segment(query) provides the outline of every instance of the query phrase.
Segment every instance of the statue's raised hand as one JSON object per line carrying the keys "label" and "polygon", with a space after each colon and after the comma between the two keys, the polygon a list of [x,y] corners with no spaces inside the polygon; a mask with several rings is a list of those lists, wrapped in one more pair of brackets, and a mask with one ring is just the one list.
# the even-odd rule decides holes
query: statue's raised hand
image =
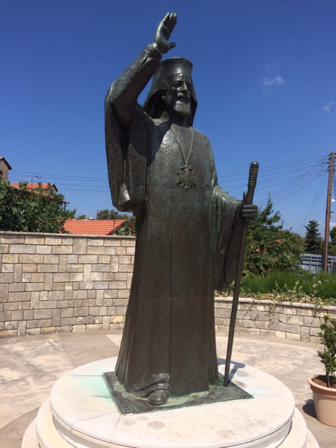
{"label": "statue's raised hand", "polygon": [[167,53],[170,49],[175,47],[177,45],[174,43],[169,43],[168,41],[175,26],[177,21],[177,13],[167,13],[163,20],[159,24],[155,34],[154,41],[158,46],[161,53]]}

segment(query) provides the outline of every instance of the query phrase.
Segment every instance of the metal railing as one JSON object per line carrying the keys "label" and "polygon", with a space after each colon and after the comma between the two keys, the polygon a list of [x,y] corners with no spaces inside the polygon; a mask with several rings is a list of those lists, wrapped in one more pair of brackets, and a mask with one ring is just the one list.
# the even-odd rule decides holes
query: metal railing
{"label": "metal railing", "polygon": [[[300,266],[303,270],[308,270],[314,274],[315,274],[319,273],[322,269],[322,255],[310,254],[303,254],[302,256],[302,260]],[[336,256],[328,256],[328,263],[327,265],[328,269],[328,273],[336,273]]]}

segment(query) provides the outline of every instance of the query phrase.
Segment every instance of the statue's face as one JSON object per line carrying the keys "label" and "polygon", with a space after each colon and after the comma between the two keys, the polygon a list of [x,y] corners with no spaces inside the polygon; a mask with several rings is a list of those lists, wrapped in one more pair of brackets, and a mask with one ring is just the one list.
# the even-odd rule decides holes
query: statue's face
{"label": "statue's face", "polygon": [[176,74],[168,79],[165,84],[161,91],[161,96],[166,106],[168,113],[182,117],[188,117],[191,113],[191,103],[192,83],[191,79],[188,75],[180,74]]}

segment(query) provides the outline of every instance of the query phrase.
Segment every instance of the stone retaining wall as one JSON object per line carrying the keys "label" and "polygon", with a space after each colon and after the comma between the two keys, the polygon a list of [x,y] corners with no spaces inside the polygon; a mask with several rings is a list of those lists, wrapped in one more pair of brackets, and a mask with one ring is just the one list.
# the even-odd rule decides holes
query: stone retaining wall
{"label": "stone retaining wall", "polygon": [[87,236],[48,234],[0,232],[0,337],[31,335],[50,333],[122,328],[128,300],[133,268],[135,241],[135,237],[101,236]]}
{"label": "stone retaining wall", "polygon": [[[93,236],[0,232],[0,337],[32,335],[60,332],[70,332],[118,329],[123,328],[131,281],[133,267],[135,243],[135,237],[101,236]],[[237,333],[274,337],[302,341],[319,342],[318,332],[324,313],[336,318],[336,307],[325,307],[316,309],[313,305],[286,303],[275,303],[271,301],[259,301],[241,298],[238,308],[236,328]],[[215,319],[216,331],[228,333],[232,298],[215,298]]]}
{"label": "stone retaining wall", "polygon": [[[248,298],[240,298],[238,306],[236,325],[236,331],[240,334],[246,334],[263,337],[271,337],[316,343],[321,342],[318,334],[320,330],[320,326],[323,321],[323,316],[327,314],[331,318],[336,318],[336,307],[316,307],[310,304],[287,302],[281,302],[277,303],[269,300],[256,300]],[[220,297],[215,299],[215,323],[216,331],[221,331],[227,334],[230,321],[232,302],[232,298],[226,298]]]}

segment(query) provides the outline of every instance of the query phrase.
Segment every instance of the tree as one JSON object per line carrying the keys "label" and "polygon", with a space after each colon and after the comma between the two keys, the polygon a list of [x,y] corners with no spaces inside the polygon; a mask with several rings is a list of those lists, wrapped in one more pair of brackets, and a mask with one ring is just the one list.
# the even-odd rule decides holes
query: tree
{"label": "tree", "polygon": [[103,210],[101,210],[97,211],[96,219],[99,220],[107,220],[111,219],[110,216],[110,211],[107,209]]}
{"label": "tree", "polygon": [[303,239],[299,235],[283,229],[283,223],[279,211],[274,213],[272,201],[269,197],[266,207],[260,210],[256,221],[250,224],[245,253],[245,274],[260,275],[266,275],[268,272],[276,270],[287,270],[297,268],[300,262],[303,245]]}
{"label": "tree", "polygon": [[129,214],[125,213],[123,214],[114,209],[108,210],[109,209],[105,209],[103,210],[98,210],[97,212],[96,219],[98,220],[102,220],[102,219],[106,220],[127,219],[130,224],[134,227],[135,227],[135,217]]}
{"label": "tree", "polygon": [[118,212],[117,210],[113,209],[111,209],[109,213],[110,213],[110,218],[108,219],[130,219],[131,217],[131,215],[126,213],[123,214]]}
{"label": "tree", "polygon": [[330,232],[330,240],[331,240],[329,244],[329,255],[331,255],[336,256],[336,226],[332,228]]}
{"label": "tree", "polygon": [[61,233],[65,233],[64,226],[67,219],[74,217],[76,210],[70,211],[65,211],[63,202],[64,196],[57,193],[51,188],[46,192],[39,183],[37,190],[31,191],[27,189],[27,182],[23,182],[19,184],[19,189],[12,188],[9,182],[0,181],[0,230],[5,231],[32,232]]}
{"label": "tree", "polygon": [[318,228],[319,226],[318,222],[315,220],[311,220],[305,228],[306,229],[305,240],[305,244],[304,249],[306,253],[315,254],[321,254],[322,246],[322,238]]}
{"label": "tree", "polygon": [[126,221],[120,225],[113,233],[114,235],[123,236],[134,236],[135,234],[135,229],[133,225],[128,221]]}

